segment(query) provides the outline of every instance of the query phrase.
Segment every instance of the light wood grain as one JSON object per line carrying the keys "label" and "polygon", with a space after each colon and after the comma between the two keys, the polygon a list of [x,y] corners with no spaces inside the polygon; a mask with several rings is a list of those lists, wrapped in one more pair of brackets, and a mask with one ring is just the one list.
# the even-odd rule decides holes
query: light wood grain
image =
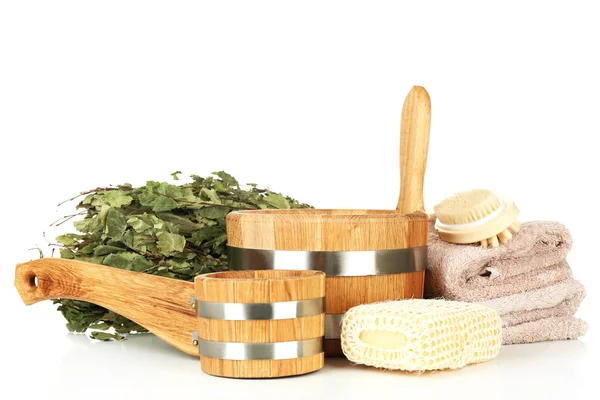
{"label": "light wood grain", "polygon": [[328,277],[326,284],[326,305],[325,309],[327,314],[339,314],[344,313],[349,309],[358,305],[390,300],[396,300],[412,298],[422,298],[424,287],[424,271],[407,273],[371,276]]}
{"label": "light wood grain", "polygon": [[28,305],[50,299],[63,298],[87,301],[99,305],[135,321],[166,342],[191,355],[198,356],[198,348],[192,344],[192,332],[197,326],[196,312],[190,308],[190,299],[194,292],[194,283],[134,272],[78,261],[53,258],[45,258],[17,265],[15,275],[15,285],[24,303]]}
{"label": "light wood grain", "polygon": [[312,356],[282,360],[249,360],[243,361],[229,360],[225,360],[202,356],[201,359],[201,365],[202,371],[211,375],[226,377],[245,378],[276,378],[288,376],[302,375],[320,370],[324,364],[324,353],[320,353]]}
{"label": "light wood grain", "polygon": [[[325,276],[323,272],[311,271],[262,270],[264,271],[230,271],[197,276],[195,280],[197,301],[229,303],[266,303],[313,299],[325,296]],[[277,320],[251,320],[239,321],[198,318],[198,334],[201,339],[222,342],[253,343],[266,343],[319,338],[324,336],[324,313],[314,316]],[[319,354],[294,359],[280,360],[223,360],[201,356],[201,367],[204,372],[213,375],[242,378],[266,378],[305,374],[322,368],[324,354]]]}
{"label": "light wood grain", "polygon": [[425,246],[427,242],[427,214],[420,211],[408,214],[401,214],[394,210],[333,210],[296,209],[292,210],[273,210],[239,211],[230,213],[227,217],[227,226],[228,244],[235,247],[274,250],[337,251],[362,250],[390,250]]}
{"label": "light wood grain", "polygon": [[424,211],[423,189],[427,158],[430,132],[431,106],[429,94],[423,87],[414,86],[405,99],[402,110],[401,119],[400,160],[400,193],[397,206],[397,210],[403,213],[410,213],[416,211]]}

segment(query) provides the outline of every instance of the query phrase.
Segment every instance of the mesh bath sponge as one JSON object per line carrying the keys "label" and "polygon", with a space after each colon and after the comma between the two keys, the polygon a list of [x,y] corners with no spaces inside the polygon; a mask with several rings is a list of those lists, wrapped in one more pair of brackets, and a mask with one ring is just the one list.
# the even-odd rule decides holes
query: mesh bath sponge
{"label": "mesh bath sponge", "polygon": [[412,299],[361,305],[350,309],[342,319],[341,341],[343,352],[350,361],[376,367],[409,371],[422,371],[460,368],[468,364],[483,362],[494,358],[499,352],[502,340],[501,321],[497,312],[479,304],[452,301]]}

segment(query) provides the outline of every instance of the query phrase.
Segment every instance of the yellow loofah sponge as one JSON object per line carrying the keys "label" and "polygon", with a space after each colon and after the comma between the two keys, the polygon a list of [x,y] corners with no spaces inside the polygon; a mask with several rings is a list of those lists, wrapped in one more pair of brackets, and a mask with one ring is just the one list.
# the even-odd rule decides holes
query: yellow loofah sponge
{"label": "yellow loofah sponge", "polygon": [[361,305],[350,309],[344,316],[342,322],[341,340],[343,352],[350,361],[376,367],[409,371],[422,371],[460,368],[469,364],[483,362],[494,358],[499,352],[502,340],[501,321],[497,312],[479,304],[451,301],[414,299]]}

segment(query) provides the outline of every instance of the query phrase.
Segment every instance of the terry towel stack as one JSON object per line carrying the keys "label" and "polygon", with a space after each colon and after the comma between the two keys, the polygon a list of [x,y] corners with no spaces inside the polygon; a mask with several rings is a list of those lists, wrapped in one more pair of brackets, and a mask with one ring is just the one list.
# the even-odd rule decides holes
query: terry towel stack
{"label": "terry towel stack", "polygon": [[476,245],[459,245],[443,242],[431,226],[428,245],[428,266],[425,283],[425,296],[431,298],[475,302],[488,306],[498,311],[503,321],[503,344],[529,343],[550,340],[574,339],[585,334],[588,325],[574,315],[585,296],[585,289],[574,277],[565,257],[572,247],[572,238],[566,227],[557,222],[537,221],[523,224],[520,231],[507,243],[495,248],[486,248]]}

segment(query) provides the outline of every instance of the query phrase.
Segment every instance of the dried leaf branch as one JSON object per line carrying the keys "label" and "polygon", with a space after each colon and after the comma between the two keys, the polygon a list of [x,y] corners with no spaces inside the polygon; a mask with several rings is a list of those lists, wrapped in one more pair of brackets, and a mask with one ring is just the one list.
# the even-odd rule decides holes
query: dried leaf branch
{"label": "dried leaf branch", "polygon": [[[78,232],[58,236],[54,245],[59,250],[62,258],[75,259],[133,271],[190,281],[199,274],[227,269],[225,218],[231,210],[306,208],[311,207],[294,199],[266,189],[257,188],[255,184],[250,184],[242,188],[234,177],[220,170],[209,177],[192,176],[193,182],[178,186],[170,183],[150,181],[144,186],[135,188],[128,184],[90,190],[72,198],[84,197],[77,206],[80,212],[63,217],[53,224],[61,224],[79,215],[86,215],[82,220],[73,223]],[[101,340],[122,340],[122,334],[144,332],[144,328],[121,316],[91,303],[57,298],[58,308],[67,320],[67,326],[71,331],[84,332],[90,329],[94,331],[91,337]],[[171,175],[177,180],[179,171]]]}

